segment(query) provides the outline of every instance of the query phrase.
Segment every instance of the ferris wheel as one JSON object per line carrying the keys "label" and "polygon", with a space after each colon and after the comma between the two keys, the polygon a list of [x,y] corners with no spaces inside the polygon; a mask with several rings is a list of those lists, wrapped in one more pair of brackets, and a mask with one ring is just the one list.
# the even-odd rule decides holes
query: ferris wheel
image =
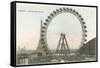
{"label": "ferris wheel", "polygon": [[[46,53],[47,55],[49,53],[49,49],[47,45],[48,45],[47,38],[47,31],[49,27],[50,23],[52,23],[52,20],[58,16],[59,14],[68,13],[72,14],[79,20],[82,30],[82,35],[81,33],[82,39],[81,37],[80,47],[81,47],[86,44],[84,43],[88,40],[86,39],[87,35],[87,31],[86,28],[87,28],[85,24],[86,24],[84,21],[84,20],[81,15],[82,14],[79,14],[76,10],[71,8],[67,8],[63,7],[64,8],[59,8],[55,10],[51,13],[49,14],[51,15],[48,15],[44,22],[42,24],[41,29],[40,40],[39,45],[37,49],[39,50],[41,50],[42,47],[43,49]],[[39,48],[40,48],[41,49],[39,49]],[[40,51],[40,52],[41,52],[42,51]]]}

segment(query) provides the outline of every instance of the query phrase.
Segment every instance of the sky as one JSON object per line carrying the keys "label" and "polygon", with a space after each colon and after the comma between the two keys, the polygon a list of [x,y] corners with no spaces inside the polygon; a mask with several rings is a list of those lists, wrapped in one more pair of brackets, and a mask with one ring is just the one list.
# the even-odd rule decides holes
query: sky
{"label": "sky", "polygon": [[[17,50],[20,46],[20,48],[26,47],[25,48],[30,50],[34,49],[34,51],[37,47],[39,43],[40,35],[40,28],[41,30],[40,25],[42,19],[43,21],[43,22],[52,11],[60,8],[61,7],[71,8],[74,9],[80,13],[84,19],[85,23],[86,21],[87,30],[88,32],[87,33],[88,37],[87,35],[87,41],[91,40],[92,38],[96,37],[96,8],[86,7],[67,6],[51,5],[31,4],[21,3],[17,3],[17,11],[16,9],[17,13],[16,18],[17,34],[17,42],[16,40]],[[58,44],[58,42],[60,38],[60,34],[63,33],[66,35],[66,38],[70,49],[78,49],[80,47],[81,37],[82,39],[81,33],[82,35],[82,30],[81,25],[79,21],[76,17],[77,16],[75,16],[70,13],[63,13],[58,15],[51,21],[51,22],[48,28],[47,33],[47,37],[48,47],[51,49],[56,49],[56,48]]]}

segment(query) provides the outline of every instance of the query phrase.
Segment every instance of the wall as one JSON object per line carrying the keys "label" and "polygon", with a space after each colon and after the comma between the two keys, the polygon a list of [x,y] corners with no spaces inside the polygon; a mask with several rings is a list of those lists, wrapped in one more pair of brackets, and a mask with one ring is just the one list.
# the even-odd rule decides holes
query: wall
{"label": "wall", "polygon": [[[10,4],[11,0],[0,0],[0,68],[12,68],[10,65]],[[59,3],[72,4],[76,4],[91,5],[98,5],[99,8],[100,6],[100,0],[30,0],[28,1],[41,2],[55,3]],[[70,68],[81,68],[79,67],[84,68],[99,68],[99,66],[100,62],[93,62],[91,63],[80,63],[76,64],[78,63],[74,64],[69,64],[55,65],[40,66],[35,66],[34,68],[61,68],[65,67]],[[27,68],[32,68],[34,67],[32,66],[30,67],[24,67]],[[98,15],[100,19],[100,14],[98,14]],[[98,50],[100,47],[99,45]],[[100,25],[100,23],[97,24]],[[99,34],[100,32],[100,31],[98,32]],[[98,45],[100,44],[99,42]],[[18,67],[21,68],[23,67]],[[25,0],[27,1],[29,0]],[[99,38],[100,40],[100,37]],[[100,50],[99,51],[100,53]],[[100,57],[100,54],[99,55]]]}

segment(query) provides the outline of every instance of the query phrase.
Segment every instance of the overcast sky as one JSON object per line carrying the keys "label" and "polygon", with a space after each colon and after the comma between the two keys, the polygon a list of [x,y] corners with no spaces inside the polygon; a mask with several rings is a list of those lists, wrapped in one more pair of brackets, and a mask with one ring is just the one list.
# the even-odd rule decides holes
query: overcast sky
{"label": "overcast sky", "polygon": [[[96,8],[85,7],[67,6],[48,5],[42,5],[38,4],[40,5],[35,4],[17,3],[17,23],[16,21],[17,27],[17,47],[23,48],[25,45],[26,49],[36,49],[37,46],[39,42],[40,36],[40,22],[42,18],[43,22],[52,11],[57,9],[57,8],[59,9],[61,7],[66,7],[66,8],[68,7],[74,9],[80,13],[84,19],[84,20],[86,23],[88,33],[86,34],[88,35],[87,40],[89,40],[95,37],[96,35]],[[81,25],[79,21],[76,17],[76,16],[73,15],[69,13],[63,13],[61,14],[60,14],[52,20],[48,28],[47,35],[48,47],[49,45],[50,49],[55,49],[57,47],[60,36],[61,33],[65,33],[66,34],[66,38],[69,46],[69,48],[74,49],[75,49],[79,48],[82,36],[81,37],[82,31]]]}

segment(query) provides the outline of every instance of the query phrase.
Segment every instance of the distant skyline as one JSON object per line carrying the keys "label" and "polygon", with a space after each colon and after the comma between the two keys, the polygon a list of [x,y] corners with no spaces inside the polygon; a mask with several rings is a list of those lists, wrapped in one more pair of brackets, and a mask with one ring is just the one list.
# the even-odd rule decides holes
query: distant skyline
{"label": "distant skyline", "polygon": [[[31,4],[17,3],[17,49],[20,46],[22,49],[25,45],[26,49],[36,49],[36,48],[38,45],[40,37],[40,24],[42,19],[43,21],[44,23],[44,21],[51,12],[56,9],[62,7],[66,7],[66,8],[68,7],[74,9],[80,13],[84,19],[85,23],[86,21],[87,31],[88,31],[87,34],[88,35],[87,40],[88,41],[95,37],[96,37],[96,8],[84,7],[67,6],[63,6],[51,5]],[[82,32],[81,29],[82,31],[81,25],[77,18],[73,15],[69,13],[62,13],[64,14],[59,14],[57,17],[52,20],[48,28],[47,35],[48,47],[50,47],[50,49],[55,49],[57,47],[60,36],[60,33],[65,33],[66,35],[67,40],[70,48],[72,49],[76,49],[79,48],[82,36],[81,37]]]}

